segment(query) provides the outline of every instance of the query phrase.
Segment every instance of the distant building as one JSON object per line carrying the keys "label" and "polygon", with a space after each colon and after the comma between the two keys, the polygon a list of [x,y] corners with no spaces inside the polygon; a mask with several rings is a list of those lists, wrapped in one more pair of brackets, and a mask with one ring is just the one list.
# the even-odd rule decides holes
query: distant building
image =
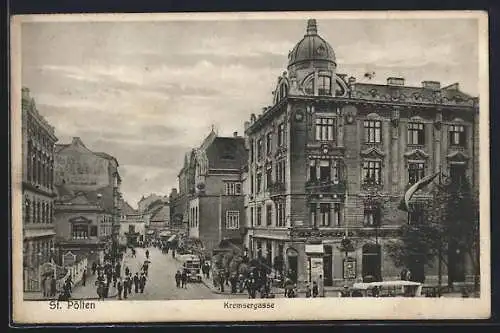
{"label": "distant building", "polygon": [[189,179],[188,211],[187,215],[188,225],[188,234],[190,238],[201,241],[202,248],[210,251],[219,247],[231,247],[242,248],[243,244],[242,240],[245,216],[242,187],[241,170],[247,159],[247,153],[244,146],[244,139],[235,133],[233,137],[219,137],[213,130],[206,138],[199,148],[194,151],[190,165],[190,170],[187,174],[194,177]]}
{"label": "distant building", "polygon": [[43,274],[51,274],[51,272],[43,272],[41,268],[43,264],[51,261],[55,255],[54,203],[55,192],[54,187],[54,146],[57,139],[54,129],[39,113],[34,100],[31,96],[28,88],[22,88],[22,157],[23,235],[23,291],[40,291],[40,282]]}
{"label": "distant building", "polygon": [[[257,117],[254,113],[245,125],[245,137],[249,153],[247,183],[247,244],[253,257],[262,257],[271,267],[288,272],[297,281],[317,281],[322,274],[325,285],[345,284],[345,252],[339,247],[345,235],[354,243],[354,251],[349,253],[349,258],[357,261],[348,279],[396,279],[400,271],[385,252],[388,241],[396,238],[398,229],[403,223],[413,223],[421,216],[419,202],[430,197],[427,190],[418,193],[412,203],[414,210],[410,215],[398,209],[399,201],[409,186],[425,176],[441,171],[455,181],[467,175],[476,190],[479,183],[478,144],[478,99],[460,91],[458,83],[446,86],[434,81],[423,81],[421,87],[407,86],[403,77],[389,77],[386,84],[359,83],[355,78],[339,73],[334,49],[318,34],[316,20],[309,20],[305,34],[288,55],[288,71],[279,77],[273,95],[273,105],[265,108]],[[448,276],[451,281],[463,281],[466,275],[472,273],[463,252],[450,250]],[[410,268],[414,276],[436,276],[436,266],[424,267],[417,262]]]}
{"label": "distant building", "polygon": [[57,236],[57,242],[60,252],[59,257],[68,252],[87,256],[89,264],[97,260],[102,260],[104,250],[109,244],[113,231],[113,220],[119,228],[121,195],[119,191],[121,180],[118,170],[119,165],[114,157],[106,153],[92,151],[85,146],[80,138],[74,137],[71,144],[56,145],[56,187],[58,196],[56,202],[55,213]]}
{"label": "distant building", "polygon": [[195,155],[194,148],[184,155],[184,162],[183,166],[178,174],[178,183],[179,187],[178,191],[174,188],[170,195],[170,203],[171,225],[174,228],[181,230],[186,233],[188,232],[189,197],[195,193],[195,171],[194,167]]}

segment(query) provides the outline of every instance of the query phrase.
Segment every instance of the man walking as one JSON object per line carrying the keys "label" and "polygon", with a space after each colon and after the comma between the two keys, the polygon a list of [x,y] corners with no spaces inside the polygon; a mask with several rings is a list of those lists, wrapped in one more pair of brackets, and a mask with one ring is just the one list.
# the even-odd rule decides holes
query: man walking
{"label": "man walking", "polygon": [[85,286],[86,285],[87,273],[86,269],[85,268],[82,274],[82,286]]}
{"label": "man walking", "polygon": [[145,286],[146,282],[146,277],[142,272],[140,279],[140,292],[143,293],[144,291]]}
{"label": "man walking", "polygon": [[116,287],[117,287],[118,295],[118,299],[122,300],[123,283],[120,277],[118,277]]}
{"label": "man walking", "polygon": [[325,297],[324,285],[324,281],[322,275],[320,275],[318,281],[318,285],[319,297]]}
{"label": "man walking", "polygon": [[139,291],[139,276],[137,272],[136,272],[133,279],[135,289],[135,293],[138,293]]}
{"label": "man walking", "polygon": [[181,277],[182,279],[180,271],[178,270],[175,275],[176,287],[179,288],[181,283]]}
{"label": "man walking", "polygon": [[187,271],[184,269],[182,273],[181,278],[182,288],[187,288],[186,283],[187,285]]}

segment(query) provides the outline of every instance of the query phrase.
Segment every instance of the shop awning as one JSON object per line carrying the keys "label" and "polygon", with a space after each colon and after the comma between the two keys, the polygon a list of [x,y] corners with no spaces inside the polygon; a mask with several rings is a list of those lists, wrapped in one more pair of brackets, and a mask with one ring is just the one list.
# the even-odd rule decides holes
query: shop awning
{"label": "shop awning", "polygon": [[160,232],[159,236],[162,237],[168,237],[172,234],[171,233],[170,231],[164,231]]}
{"label": "shop awning", "polygon": [[153,230],[148,230],[147,233],[149,235],[153,234],[156,232]]}
{"label": "shop awning", "polygon": [[324,254],[324,248],[322,244],[306,244],[305,247],[305,252],[308,254]]}
{"label": "shop awning", "polygon": [[176,235],[172,235],[168,240],[168,242],[173,242],[176,238],[177,236]]}

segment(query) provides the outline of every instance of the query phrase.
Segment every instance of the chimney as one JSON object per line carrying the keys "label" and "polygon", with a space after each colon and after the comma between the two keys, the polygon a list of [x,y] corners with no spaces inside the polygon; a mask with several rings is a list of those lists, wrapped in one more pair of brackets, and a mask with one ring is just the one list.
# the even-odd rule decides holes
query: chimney
{"label": "chimney", "polygon": [[356,78],[352,76],[348,78],[348,81],[349,85],[355,84],[356,82]]}
{"label": "chimney", "polygon": [[267,109],[267,107],[263,107],[262,109],[262,113],[265,113]]}
{"label": "chimney", "polygon": [[22,87],[22,99],[28,99],[29,101],[30,97],[30,92],[29,88],[24,87],[23,89]]}
{"label": "chimney", "polygon": [[405,82],[405,79],[400,77],[391,77],[387,78],[387,85],[394,86],[404,86]]}
{"label": "chimney", "polygon": [[424,89],[435,90],[433,91],[440,90],[440,82],[436,81],[422,81],[422,86]]}
{"label": "chimney", "polygon": [[233,133],[233,137],[238,137],[238,132],[236,131],[234,132]]}

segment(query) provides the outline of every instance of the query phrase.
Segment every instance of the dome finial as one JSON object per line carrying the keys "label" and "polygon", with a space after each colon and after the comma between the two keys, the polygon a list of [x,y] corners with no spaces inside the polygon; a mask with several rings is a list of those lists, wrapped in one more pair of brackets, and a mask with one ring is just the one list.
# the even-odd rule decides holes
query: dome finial
{"label": "dome finial", "polygon": [[310,19],[308,20],[307,29],[307,35],[316,35],[317,33],[317,24],[315,19]]}

